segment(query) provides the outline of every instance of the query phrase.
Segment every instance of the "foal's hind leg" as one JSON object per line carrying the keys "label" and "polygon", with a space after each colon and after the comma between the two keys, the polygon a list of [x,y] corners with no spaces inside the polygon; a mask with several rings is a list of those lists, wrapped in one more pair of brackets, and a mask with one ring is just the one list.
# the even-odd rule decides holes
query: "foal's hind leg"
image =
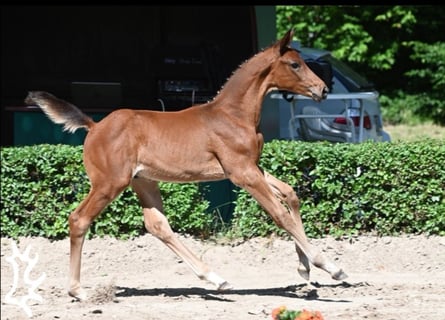
{"label": "foal's hind leg", "polygon": [[206,280],[216,285],[218,290],[227,290],[232,288],[230,284],[214,272],[188,248],[179,240],[172,230],[163,212],[162,199],[157,181],[151,181],[140,178],[135,178],[131,183],[132,188],[137,194],[143,208],[144,219],[146,230],[159,239],[165,244],[188,265],[199,278]]}
{"label": "foal's hind leg", "polygon": [[110,181],[108,185],[101,187],[92,187],[88,195],[76,209],[69,215],[70,243],[70,275],[69,294],[79,300],[85,300],[87,296],[81,287],[80,282],[81,258],[83,245],[86,233],[92,222],[99,214],[125,187],[124,185],[112,188],[113,184]]}
{"label": "foal's hind leg", "polygon": [[[302,277],[308,280],[310,271],[309,257],[307,256],[305,252],[310,252],[314,251],[310,246],[305,233],[299,209],[299,200],[295,192],[292,187],[264,171],[264,173],[266,180],[273,192],[279,199],[287,204],[300,240],[295,242],[296,250],[298,254],[300,263],[298,270]],[[333,263],[326,258],[320,253],[313,253],[312,262],[314,265],[330,273],[333,279],[340,280],[345,278],[348,276]]]}

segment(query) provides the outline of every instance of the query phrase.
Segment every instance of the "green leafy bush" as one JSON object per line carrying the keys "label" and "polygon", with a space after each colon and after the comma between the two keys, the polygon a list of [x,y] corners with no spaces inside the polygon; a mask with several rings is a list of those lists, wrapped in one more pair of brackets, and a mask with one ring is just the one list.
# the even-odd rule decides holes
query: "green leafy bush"
{"label": "green leafy bush", "polygon": [[87,193],[88,180],[82,167],[82,159],[81,148],[77,147],[41,145],[29,147],[3,148],[1,154],[1,235],[15,236],[30,235],[62,238],[68,236],[68,215]]}
{"label": "green leafy bush", "polygon": [[[438,140],[424,140],[413,142],[345,144],[315,143],[291,141],[273,141],[265,144],[260,164],[267,171],[292,186],[300,198],[303,221],[308,237],[318,237],[329,234],[336,236],[372,232],[384,235],[404,233],[420,233],[445,235],[445,142]],[[89,181],[83,168],[81,146],[54,145],[39,145],[26,147],[10,147],[1,149],[1,235],[10,237],[25,236],[42,236],[50,238],[64,238],[68,236],[68,216],[80,203],[89,192]],[[205,238],[216,233],[234,237],[266,236],[275,233],[285,237],[285,232],[277,227],[251,196],[244,191],[236,188],[235,207],[231,221],[222,224],[217,212],[209,212],[209,201],[203,196],[204,190],[197,184],[160,183],[166,215],[175,231]],[[112,202],[92,224],[88,237],[108,235],[120,238],[134,237],[145,232],[141,208],[135,195],[131,189],[126,189],[117,199]]]}
{"label": "green leafy bush", "polygon": [[[44,236],[50,238],[64,238],[68,236],[68,216],[80,203],[86,196],[89,190],[89,180],[83,167],[81,146],[55,145],[38,145],[32,146],[2,148],[1,157],[1,236]],[[199,236],[208,236],[211,231],[213,221],[213,217],[205,212],[209,203],[202,198],[197,184],[181,184],[161,183],[160,187],[164,200],[164,206],[171,225],[174,230]],[[131,189],[126,189],[118,198],[111,203],[91,225],[88,237],[109,235],[121,238],[127,238],[145,233],[142,211],[137,198]]]}
{"label": "green leafy bush", "polygon": [[[301,201],[301,212],[306,232],[311,237],[319,237],[327,234],[340,235],[368,232],[374,232],[384,235],[391,235],[401,233],[420,233],[445,235],[445,143],[438,140],[426,140],[421,142],[411,143],[373,143],[351,144],[305,143],[293,141],[273,141],[265,145],[261,165],[264,169],[294,187]],[[240,191],[235,208],[232,230],[232,235],[248,237],[273,233],[284,235],[283,231],[275,226],[271,219],[245,191]]]}

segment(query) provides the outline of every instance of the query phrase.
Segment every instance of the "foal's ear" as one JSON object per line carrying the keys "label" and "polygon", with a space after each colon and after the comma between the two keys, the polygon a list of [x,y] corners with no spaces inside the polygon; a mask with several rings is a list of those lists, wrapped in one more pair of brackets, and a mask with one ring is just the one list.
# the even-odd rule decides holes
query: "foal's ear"
{"label": "foal's ear", "polygon": [[283,55],[286,51],[292,39],[293,39],[294,31],[295,30],[291,29],[286,32],[286,34],[281,38],[283,39],[279,40],[280,55]]}

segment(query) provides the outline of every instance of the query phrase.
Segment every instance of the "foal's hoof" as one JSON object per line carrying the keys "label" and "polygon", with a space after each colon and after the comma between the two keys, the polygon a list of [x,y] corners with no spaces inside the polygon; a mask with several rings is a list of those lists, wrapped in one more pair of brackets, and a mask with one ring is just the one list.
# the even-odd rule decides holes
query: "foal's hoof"
{"label": "foal's hoof", "polygon": [[226,281],[225,281],[219,285],[217,289],[219,291],[225,291],[232,290],[233,288],[233,286],[229,283]]}
{"label": "foal's hoof", "polygon": [[301,266],[297,268],[299,275],[307,281],[310,279],[310,270],[308,270],[302,266]]}
{"label": "foal's hoof", "polygon": [[347,278],[349,276],[341,269],[333,274],[332,275],[332,279],[337,280],[343,280]]}
{"label": "foal's hoof", "polygon": [[72,290],[68,291],[69,296],[73,297],[74,298],[78,301],[86,301],[87,299],[87,295],[85,291],[81,289],[77,289],[79,290]]}

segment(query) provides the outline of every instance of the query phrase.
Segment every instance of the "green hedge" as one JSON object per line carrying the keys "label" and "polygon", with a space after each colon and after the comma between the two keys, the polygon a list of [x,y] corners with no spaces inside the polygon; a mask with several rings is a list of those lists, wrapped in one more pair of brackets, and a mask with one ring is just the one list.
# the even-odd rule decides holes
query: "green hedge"
{"label": "green hedge", "polygon": [[[75,209],[85,197],[89,190],[89,181],[83,166],[81,146],[56,145],[37,145],[33,146],[3,148],[1,152],[1,235],[13,237],[22,236],[42,236],[50,238],[63,238],[68,236],[68,214]],[[181,184],[161,183],[160,187],[164,198],[164,207],[167,212],[172,228],[179,232],[192,234],[206,238],[214,227],[213,217],[205,212],[210,204],[202,196],[198,184]],[[127,188],[117,199],[110,204],[92,224],[88,236],[97,236],[110,235],[120,238],[127,238],[145,233],[141,208],[136,197],[131,188]]]}
{"label": "green hedge", "polygon": [[[300,198],[302,216],[307,234],[312,237],[318,237],[328,234],[335,235],[354,234],[364,232],[373,232],[383,235],[391,235],[403,233],[420,233],[445,235],[445,143],[438,140],[426,140],[417,142],[344,144],[316,143],[304,143],[292,141],[274,141],[265,145],[260,165],[278,178],[293,186]],[[271,234],[273,232],[283,236],[282,231],[275,226],[270,218],[249,195],[241,191],[237,199],[233,222],[233,234],[246,237]]]}
{"label": "green hedge", "polygon": [[[273,141],[265,144],[261,166],[272,174],[293,186],[301,201],[301,211],[307,234],[311,237],[318,237],[328,234],[337,236],[365,232],[374,232],[384,235],[403,233],[421,233],[445,235],[445,143],[436,139],[414,142],[345,144],[314,143],[290,141]],[[82,146],[39,145],[35,146],[1,148],[1,235],[10,237],[25,236],[44,236],[50,238],[63,238],[68,236],[68,215],[88,193],[89,183],[82,164]],[[167,217],[175,231],[205,238],[217,232],[236,237],[264,236],[273,233],[284,235],[251,197],[242,190],[236,189],[237,197],[235,209],[229,226],[223,224],[217,212],[209,212],[209,202],[203,197],[201,185],[191,183],[185,184],[160,183]],[[127,189],[103,211],[90,228],[89,237],[107,235],[123,238],[133,237],[144,233],[143,219],[138,201],[131,189]]]}

